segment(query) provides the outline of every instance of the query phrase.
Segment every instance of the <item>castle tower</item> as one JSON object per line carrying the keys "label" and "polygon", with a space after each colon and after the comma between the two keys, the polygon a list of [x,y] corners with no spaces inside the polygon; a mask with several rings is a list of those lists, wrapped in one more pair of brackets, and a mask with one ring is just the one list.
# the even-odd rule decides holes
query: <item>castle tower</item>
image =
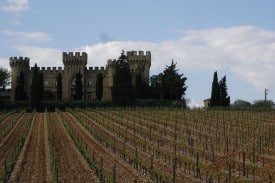
{"label": "castle tower", "polygon": [[24,89],[28,94],[28,83],[29,65],[29,61],[30,59],[26,57],[25,58],[21,57],[17,58],[18,57],[10,57],[9,62],[10,60],[11,74],[11,101],[14,102],[15,100],[15,92],[17,84],[17,79],[20,75],[21,72],[23,72],[25,79],[25,84]]}
{"label": "castle tower", "polygon": [[74,52],[68,52],[70,53],[63,52],[64,76],[63,74],[62,81],[63,79],[62,85],[63,91],[62,98],[65,100],[74,100],[74,94],[75,96],[74,89],[74,82],[76,73],[80,72],[82,76],[82,80],[83,92],[84,96],[86,95],[86,91],[84,86],[85,82],[85,75],[87,60],[88,57],[86,52],[81,52],[83,53],[78,52],[72,53]]}
{"label": "castle tower", "polygon": [[111,100],[112,98],[111,89],[113,86],[113,77],[115,74],[115,68],[114,63],[115,65],[116,60],[109,59],[107,62],[105,76],[104,74],[103,87],[103,99],[106,100]]}
{"label": "castle tower", "polygon": [[148,85],[149,85],[149,74],[151,63],[151,52],[149,51],[144,52],[142,51],[128,51],[127,54],[128,61],[129,65],[132,75],[132,81],[133,85],[135,85],[136,77],[139,74],[141,74],[143,82]]}

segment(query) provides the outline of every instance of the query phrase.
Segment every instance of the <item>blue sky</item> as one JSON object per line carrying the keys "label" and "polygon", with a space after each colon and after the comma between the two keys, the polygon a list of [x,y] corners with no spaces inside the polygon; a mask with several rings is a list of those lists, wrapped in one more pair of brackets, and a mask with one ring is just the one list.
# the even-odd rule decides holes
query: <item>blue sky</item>
{"label": "blue sky", "polygon": [[151,74],[157,74],[170,64],[172,59],[176,62],[180,73],[186,75],[188,88],[186,98],[190,99],[190,106],[202,105],[202,100],[210,96],[213,74],[217,69],[220,79],[223,75],[227,76],[228,91],[232,102],[237,99],[243,99],[251,102],[263,98],[265,87],[270,90],[268,98],[275,101],[275,87],[273,78],[275,78],[275,26],[274,21],[275,13],[274,9],[275,5],[275,0],[232,0],[228,1],[212,0],[179,0],[169,1],[161,0],[155,1],[141,0],[137,1],[121,0],[80,0],[76,1],[68,0],[0,0],[0,67],[9,68],[8,60],[9,56],[23,56],[30,57],[32,66],[36,62],[40,66],[62,66],[61,52],[66,51],[86,51],[89,56],[88,66],[105,66],[107,59],[118,57],[122,49],[127,50],[151,50],[152,58]]}

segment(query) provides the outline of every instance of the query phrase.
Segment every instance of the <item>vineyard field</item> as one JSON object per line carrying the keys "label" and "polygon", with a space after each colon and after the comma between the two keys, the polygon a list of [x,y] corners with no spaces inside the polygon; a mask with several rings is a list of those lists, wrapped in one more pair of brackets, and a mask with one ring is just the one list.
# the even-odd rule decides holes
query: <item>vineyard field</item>
{"label": "vineyard field", "polygon": [[0,182],[111,182],[173,182],[205,182],[214,183],[253,182],[258,183],[275,181],[275,111],[211,110],[187,110],[171,108],[134,108],[128,109],[116,108],[112,109],[88,108],[62,111],[39,113],[11,112],[13,113],[0,113]]}

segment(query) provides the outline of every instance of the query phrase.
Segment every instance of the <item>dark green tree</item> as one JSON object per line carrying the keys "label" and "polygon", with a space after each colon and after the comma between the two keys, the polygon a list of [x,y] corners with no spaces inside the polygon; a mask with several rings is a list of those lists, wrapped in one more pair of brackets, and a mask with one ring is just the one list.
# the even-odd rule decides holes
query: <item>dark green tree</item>
{"label": "dark green tree", "polygon": [[99,102],[102,98],[103,96],[103,75],[104,74],[101,73],[97,74],[96,87],[96,97]]}
{"label": "dark green tree", "polygon": [[41,102],[43,99],[44,83],[43,79],[43,74],[39,72],[37,65],[36,63],[33,69],[32,77],[31,90],[31,107],[34,108],[40,108],[41,106]]}
{"label": "dark green tree", "polygon": [[219,82],[218,79],[218,75],[216,70],[214,73],[214,75],[212,85],[211,97],[210,106],[217,106],[226,107],[230,106],[230,97],[228,96],[226,80],[226,76],[224,76]]}
{"label": "dark green tree", "polygon": [[176,68],[176,63],[173,62],[173,59],[172,62],[170,66],[166,66],[166,67],[161,77],[161,98],[168,100],[181,100],[183,96],[184,96],[187,89],[187,86],[185,85],[185,81],[188,79],[182,75],[184,74],[178,74],[178,70]]}
{"label": "dark green tree", "polygon": [[21,101],[26,99],[26,93],[24,88],[25,84],[25,77],[23,72],[21,70],[19,77],[17,79],[17,83],[15,91],[15,100]]}
{"label": "dark green tree", "polygon": [[218,75],[216,70],[214,73],[212,85],[211,98],[210,102],[210,106],[219,106],[220,102],[220,89],[218,79]]}
{"label": "dark green tree", "polygon": [[230,97],[228,96],[227,87],[226,80],[226,76],[225,76],[219,81],[220,95],[220,100],[219,105],[225,107],[231,106],[230,105]]}
{"label": "dark green tree", "polygon": [[79,71],[77,74],[76,72],[75,82],[75,86],[76,100],[82,100],[83,93],[82,80],[82,75]]}
{"label": "dark green tree", "polygon": [[40,102],[41,101],[44,99],[44,76],[42,72],[39,72],[38,74],[39,86],[38,90]]}
{"label": "dark green tree", "polygon": [[0,88],[1,86],[4,90],[5,88],[5,86],[9,84],[10,73],[9,73],[7,69],[1,68],[0,69]]}
{"label": "dark green tree", "polygon": [[112,96],[112,100],[113,104],[121,106],[131,105],[134,101],[135,97],[134,96],[134,90],[131,81],[131,77],[127,56],[124,55],[124,52],[122,52],[121,55],[117,61],[116,60],[114,65],[115,69],[115,73],[113,79]]}
{"label": "dark green tree", "polygon": [[57,94],[56,98],[57,100],[61,100],[62,98],[62,77],[61,73],[59,73],[56,78],[56,83],[57,91],[56,96]]}
{"label": "dark green tree", "polygon": [[150,96],[149,86],[143,81],[142,76],[140,73],[136,75],[135,86],[135,94],[136,98],[141,99],[145,99],[150,97],[149,94]]}
{"label": "dark green tree", "polygon": [[161,73],[158,75],[153,75],[151,78],[151,84],[149,92],[150,90],[150,97],[148,98],[156,99],[160,99],[161,97],[161,79],[163,74]]}

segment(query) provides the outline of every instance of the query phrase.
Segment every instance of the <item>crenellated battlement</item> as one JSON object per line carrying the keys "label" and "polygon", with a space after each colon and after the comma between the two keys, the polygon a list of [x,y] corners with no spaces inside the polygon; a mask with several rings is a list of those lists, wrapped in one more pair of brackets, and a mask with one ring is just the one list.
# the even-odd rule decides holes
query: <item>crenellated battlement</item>
{"label": "crenellated battlement", "polygon": [[[116,59],[109,59],[104,67],[93,67],[87,66],[88,56],[87,52],[62,52],[62,59],[63,63],[62,67],[38,67],[39,72],[43,73],[44,77],[44,86],[46,91],[51,93],[53,101],[56,99],[57,87],[57,76],[61,76],[62,82],[62,100],[76,100],[76,95],[74,83],[75,75],[77,72],[82,74],[83,90],[83,95],[82,99],[86,101],[97,100],[96,91],[96,83],[98,74],[103,74],[103,96],[102,100],[112,100],[112,94],[111,89],[114,82],[113,80],[116,73],[116,65],[119,61]],[[30,98],[31,88],[30,86],[32,81],[34,67],[30,67],[30,58],[26,57],[10,57],[9,59],[11,70],[11,100],[15,101],[16,88],[19,76],[22,72],[25,78],[24,89],[28,98]],[[125,53],[127,57],[133,86],[135,85],[137,75],[141,74],[143,81],[149,85],[149,75],[151,63],[151,51],[127,51]],[[53,62],[57,62],[57,60],[52,60]]]}
{"label": "crenellated battlement", "polygon": [[151,59],[151,52],[149,51],[144,51],[146,52],[142,51],[127,51],[127,57],[130,58],[128,57],[140,56],[138,57],[143,56],[150,57]]}
{"label": "crenellated battlement", "polygon": [[28,57],[10,57],[9,62],[10,60],[10,66],[13,67],[27,67],[28,69],[30,60]]}
{"label": "crenellated battlement", "polygon": [[91,71],[105,71],[105,68],[103,67],[88,67],[88,69],[86,70]]}
{"label": "crenellated battlement", "polygon": [[81,52],[83,53],[78,52],[72,53],[74,52],[63,52],[63,63],[65,66],[74,65],[86,66],[88,57],[86,52]]}
{"label": "crenellated battlement", "polygon": [[113,67],[115,65],[116,59],[108,59],[107,63],[107,67]]}
{"label": "crenellated battlement", "polygon": [[151,63],[151,52],[149,51],[143,52],[145,51],[128,51],[127,53],[128,61],[130,65],[133,64],[141,64],[150,65]]}
{"label": "crenellated battlement", "polygon": [[[53,72],[58,71],[59,72],[63,71],[63,68],[61,67],[37,67],[38,69],[39,70],[43,72]],[[31,70],[35,69],[33,68],[35,67],[31,67]]]}

